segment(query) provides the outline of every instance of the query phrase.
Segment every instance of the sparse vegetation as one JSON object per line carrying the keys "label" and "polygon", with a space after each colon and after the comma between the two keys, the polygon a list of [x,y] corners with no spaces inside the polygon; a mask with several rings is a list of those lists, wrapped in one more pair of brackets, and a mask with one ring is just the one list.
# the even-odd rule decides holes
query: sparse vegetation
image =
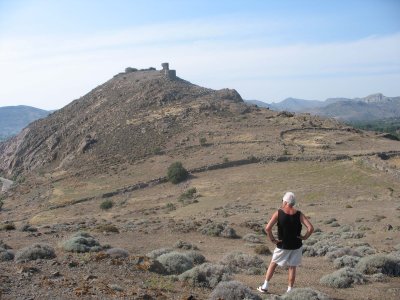
{"label": "sparse vegetation", "polygon": [[62,242],[62,247],[64,251],[71,252],[76,252],[80,253],[89,252],[97,252],[104,249],[103,248],[98,241],[94,239],[91,235],[85,232],[79,232],[75,234],[70,238],[63,243]]}
{"label": "sparse vegetation", "polygon": [[100,204],[100,208],[103,210],[107,210],[112,208],[113,206],[113,201],[109,199],[107,199],[101,202],[103,203]]}
{"label": "sparse vegetation", "polygon": [[260,296],[251,291],[251,289],[242,283],[238,281],[221,281],[215,288],[208,299],[213,300],[225,299],[234,300],[244,300],[242,299],[251,300],[261,300]]}
{"label": "sparse vegetation", "polygon": [[261,238],[261,236],[251,233],[247,234],[242,238],[242,239],[250,243],[262,243]]}
{"label": "sparse vegetation", "polygon": [[373,255],[364,257],[360,260],[356,266],[357,270],[365,274],[373,274],[380,273],[391,276],[400,276],[400,259],[389,255],[383,255],[379,254],[377,255]]}
{"label": "sparse vegetation", "polygon": [[187,242],[180,240],[176,242],[174,246],[176,248],[187,250],[198,250],[198,247],[195,245],[188,242]]}
{"label": "sparse vegetation", "polygon": [[14,259],[14,254],[12,251],[8,250],[12,248],[10,247],[1,240],[0,241],[0,262],[5,261],[9,261]]}
{"label": "sparse vegetation", "polygon": [[41,243],[37,243],[30,246],[24,248],[16,252],[15,259],[18,262],[23,262],[40,259],[52,259],[56,257],[55,250],[50,245]]}
{"label": "sparse vegetation", "polygon": [[185,180],[189,177],[189,173],[188,172],[183,166],[181,162],[174,162],[168,167],[167,174],[167,178],[171,183],[176,184],[181,182]]}
{"label": "sparse vegetation", "polygon": [[347,267],[338,270],[330,274],[324,276],[320,279],[320,283],[328,286],[334,288],[347,288],[351,287],[352,284],[361,284],[366,282],[366,281],[365,277],[354,269],[352,268]]}
{"label": "sparse vegetation", "polygon": [[264,270],[265,266],[264,260],[259,257],[255,255],[250,255],[245,253],[239,252],[232,252],[225,255],[220,262],[220,263],[224,265],[233,273],[238,273],[243,272],[249,270],[253,268]]}
{"label": "sparse vegetation", "polygon": [[153,259],[157,259],[160,256],[164,254],[172,252],[174,250],[171,248],[159,248],[161,249],[157,249],[150,251],[152,252],[147,253],[146,256]]}
{"label": "sparse vegetation", "polygon": [[168,274],[174,274],[178,275],[192,268],[194,264],[192,259],[186,255],[178,252],[173,251],[162,255],[158,257],[157,256],[157,260],[163,265]]}
{"label": "sparse vegetation", "polygon": [[201,287],[214,288],[219,282],[224,281],[230,280],[231,276],[226,266],[218,264],[204,263],[189,270],[185,272],[179,276],[179,280],[188,282],[191,286]]}
{"label": "sparse vegetation", "polygon": [[129,256],[129,252],[127,250],[119,248],[111,248],[107,250],[106,253],[108,255],[112,258],[125,258]]}
{"label": "sparse vegetation", "polygon": [[255,249],[254,247],[254,252],[259,255],[270,255],[272,254],[270,250],[266,245],[262,244],[260,245],[256,245]]}
{"label": "sparse vegetation", "polygon": [[204,137],[200,137],[199,140],[199,142],[201,146],[205,146],[207,142],[207,139]]}
{"label": "sparse vegetation", "polygon": [[294,288],[290,293],[286,293],[279,299],[286,300],[303,300],[307,299],[318,300],[330,300],[331,298],[325,294],[319,291],[309,288]]}
{"label": "sparse vegetation", "polygon": [[10,222],[8,223],[7,223],[0,225],[0,231],[8,231],[15,230],[16,228],[14,223]]}
{"label": "sparse vegetation", "polygon": [[227,238],[238,238],[238,237],[234,229],[228,226],[224,223],[217,223],[211,222],[207,224],[200,228],[200,232],[203,234],[211,236],[219,236]]}
{"label": "sparse vegetation", "polygon": [[349,267],[354,268],[357,263],[359,262],[360,258],[360,257],[348,255],[345,255],[337,258],[333,261],[335,268],[339,269],[345,267]]}
{"label": "sparse vegetation", "polygon": [[114,233],[119,233],[119,230],[115,225],[111,224],[101,224],[96,227],[95,230],[99,232]]}

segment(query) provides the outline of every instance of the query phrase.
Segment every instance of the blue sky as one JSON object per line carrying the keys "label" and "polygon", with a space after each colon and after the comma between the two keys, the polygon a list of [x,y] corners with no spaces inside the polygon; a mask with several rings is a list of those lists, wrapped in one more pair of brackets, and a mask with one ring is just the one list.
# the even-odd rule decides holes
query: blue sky
{"label": "blue sky", "polygon": [[361,97],[378,91],[390,96],[400,96],[400,0],[352,1],[329,0],[309,1],[177,1],[119,1],[93,0],[77,1],[51,0],[12,1],[0,0],[0,106],[23,104],[48,109],[60,108],[91,90],[128,66],[143,68],[153,66],[159,69],[161,62],[168,61],[172,68],[177,69],[177,75],[196,84],[216,89],[225,88],[235,88],[246,99],[256,99],[268,102],[279,101],[289,97],[324,100],[329,97]]}

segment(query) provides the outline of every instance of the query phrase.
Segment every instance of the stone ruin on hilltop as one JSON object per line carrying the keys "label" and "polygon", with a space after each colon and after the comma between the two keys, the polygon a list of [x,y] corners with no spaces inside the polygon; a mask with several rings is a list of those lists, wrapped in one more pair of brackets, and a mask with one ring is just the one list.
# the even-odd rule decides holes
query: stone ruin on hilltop
{"label": "stone ruin on hilltop", "polygon": [[[169,63],[162,63],[161,66],[162,66],[162,70],[160,72],[167,78],[172,80],[176,79],[176,70],[170,70],[169,67]],[[141,69],[139,70],[135,68],[129,67],[128,66],[125,70],[125,73],[132,73],[132,72],[143,71],[155,71],[156,69],[152,67],[151,67],[147,69]],[[124,74],[124,73],[120,73],[114,76],[114,77],[119,75]]]}
{"label": "stone ruin on hilltop", "polygon": [[174,80],[172,79],[176,79],[176,70],[170,70],[169,67],[169,63],[163,63],[161,64],[162,68],[161,72],[168,78]]}

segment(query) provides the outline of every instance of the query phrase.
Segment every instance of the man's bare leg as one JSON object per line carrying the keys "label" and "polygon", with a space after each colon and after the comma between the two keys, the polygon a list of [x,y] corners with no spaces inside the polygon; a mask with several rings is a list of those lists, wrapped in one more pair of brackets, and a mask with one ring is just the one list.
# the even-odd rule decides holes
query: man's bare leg
{"label": "man's bare leg", "polygon": [[296,266],[289,266],[288,279],[288,291],[290,291],[294,284],[296,275]]}
{"label": "man's bare leg", "polygon": [[267,271],[266,274],[266,281],[268,281],[272,278],[274,273],[277,266],[277,264],[275,262],[271,261]]}

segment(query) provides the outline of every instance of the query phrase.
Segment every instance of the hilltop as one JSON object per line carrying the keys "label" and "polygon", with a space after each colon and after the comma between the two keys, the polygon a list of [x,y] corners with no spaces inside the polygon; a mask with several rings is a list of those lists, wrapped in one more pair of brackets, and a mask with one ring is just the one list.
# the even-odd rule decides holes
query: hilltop
{"label": "hilltop", "polygon": [[[334,271],[333,259],[347,254],[352,256],[353,262],[376,253],[386,258],[398,255],[398,209],[400,196],[399,181],[399,141],[389,139],[384,135],[354,129],[335,120],[299,113],[280,112],[246,104],[235,89],[214,90],[198,86],[176,76],[176,72],[163,63],[163,70],[128,68],[65,107],[31,124],[15,137],[0,144],[0,165],[2,176],[15,181],[15,185],[1,195],[0,253],[1,257],[0,295],[6,299],[25,298],[34,294],[39,298],[72,299],[85,298],[180,299],[209,299],[218,281],[232,279],[242,282],[253,291],[263,279],[264,264],[268,263],[273,245],[267,241],[263,228],[273,212],[280,206],[283,192],[293,190],[298,198],[298,208],[306,214],[318,230],[305,245],[304,266],[300,268],[296,287],[310,287],[334,298],[349,299],[380,299],[383,293],[387,299],[399,299],[399,278],[380,274],[356,274],[368,284],[349,283],[351,289],[336,288],[320,282],[320,278]],[[169,183],[165,177],[169,166],[178,160],[189,172],[189,179],[178,184]],[[286,289],[286,271],[277,271],[270,293],[262,299],[277,299]],[[34,260],[37,251],[43,259]],[[198,265],[205,269],[190,269]]]}

